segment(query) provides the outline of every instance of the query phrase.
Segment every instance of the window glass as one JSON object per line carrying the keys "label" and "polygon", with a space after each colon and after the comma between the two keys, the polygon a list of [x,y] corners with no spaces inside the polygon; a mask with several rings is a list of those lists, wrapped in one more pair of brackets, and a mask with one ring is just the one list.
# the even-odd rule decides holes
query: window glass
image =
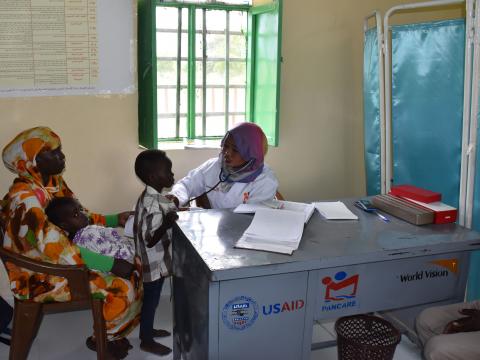
{"label": "window glass", "polygon": [[212,31],[210,30],[219,31],[225,31],[226,27],[226,11],[214,10],[210,10],[206,12],[206,17],[207,31]]}
{"label": "window glass", "polygon": [[244,62],[229,61],[229,81],[230,85],[245,85],[246,83],[246,63]]}
{"label": "window glass", "polygon": [[197,86],[201,86],[203,83],[203,62],[201,61],[196,61],[196,84]]}
{"label": "window glass", "polygon": [[230,44],[229,54],[230,58],[246,59],[246,37],[243,35],[235,35],[231,34],[229,38]]}
{"label": "window glass", "polygon": [[237,87],[230,87],[229,90],[229,112],[244,113],[245,111],[245,88]]}
{"label": "window glass", "polygon": [[203,117],[197,115],[195,118],[195,131],[197,136],[201,137],[205,136],[205,133],[203,129]]}
{"label": "window glass", "polygon": [[229,16],[229,22],[230,32],[239,32],[246,33],[247,25],[247,12],[234,11],[230,11]]}
{"label": "window glass", "polygon": [[177,70],[177,66],[176,61],[168,60],[170,61],[162,60],[157,60],[157,85],[176,85]]}
{"label": "window glass", "polygon": [[207,85],[224,85],[225,83],[225,61],[208,61],[207,60],[206,65]]}
{"label": "window glass", "polygon": [[188,91],[187,87],[182,87],[180,91],[180,112],[182,115],[185,114],[185,117],[188,111]]}
{"label": "window glass", "polygon": [[157,21],[157,27],[163,29],[171,29],[178,30],[178,9],[173,7],[156,7],[156,19],[161,19],[161,21]]}
{"label": "window glass", "polygon": [[185,88],[188,84],[188,64],[187,60],[182,60],[181,63],[181,75],[180,82],[181,86],[185,86]]}
{"label": "window glass", "polygon": [[225,88],[207,88],[206,105],[206,109],[207,113],[225,113]]}
{"label": "window glass", "polygon": [[156,40],[157,57],[177,57],[177,45],[178,43],[177,36],[178,38],[177,31],[173,32],[167,32],[157,31]]}
{"label": "window glass", "polygon": [[218,136],[220,137],[224,135],[226,130],[225,127],[225,117],[223,116],[207,116],[206,127],[206,136]]}
{"label": "window glass", "polygon": [[[245,120],[245,102],[247,40],[246,36],[247,18],[247,11],[225,10],[195,9],[195,83],[190,85],[188,68],[189,50],[189,35],[188,8],[164,7],[157,7],[157,29],[156,33],[157,65],[157,92],[158,136],[163,139],[180,137],[185,139],[189,134],[189,111],[189,95],[188,86],[195,86],[194,94],[195,98],[194,134],[190,134],[197,137],[222,137],[226,129],[226,118],[230,126]],[[180,93],[177,99],[177,59],[180,55]],[[227,74],[229,77],[228,116],[226,116],[226,96]],[[229,74],[226,68],[227,44],[227,35],[229,42]],[[180,54],[178,47],[178,29],[181,24],[181,39]],[[180,10],[182,18],[180,24],[178,16]],[[227,13],[229,28],[227,32]],[[204,60],[204,48],[207,55]],[[205,90],[203,82],[206,77]],[[204,30],[204,18],[206,26]]]}
{"label": "window glass", "polygon": [[238,115],[234,114],[236,115],[229,115],[229,118],[228,127],[231,128],[243,122],[245,122],[245,115]]}
{"label": "window glass", "polygon": [[187,119],[186,115],[180,117],[180,123],[179,136],[182,138],[186,138],[187,136]]}
{"label": "window glass", "polygon": [[158,126],[158,137],[161,138],[174,138],[176,135],[176,118],[174,117],[159,117],[159,121],[160,121],[162,126]]}
{"label": "window glass", "polygon": [[176,111],[176,88],[157,88],[157,110],[159,114],[170,114],[171,116],[175,115]]}

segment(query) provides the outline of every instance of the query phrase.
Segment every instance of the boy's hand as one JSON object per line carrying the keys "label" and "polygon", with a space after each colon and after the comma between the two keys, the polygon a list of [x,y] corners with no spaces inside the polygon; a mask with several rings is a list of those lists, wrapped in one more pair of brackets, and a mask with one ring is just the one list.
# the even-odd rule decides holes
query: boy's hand
{"label": "boy's hand", "polygon": [[167,229],[171,228],[178,218],[179,218],[177,213],[174,211],[170,211],[172,212],[168,212],[165,216],[164,222],[165,226]]}
{"label": "boy's hand", "polygon": [[110,272],[120,277],[127,279],[129,279],[134,269],[134,268],[133,264],[132,264],[127,261],[123,259],[116,259],[115,257],[114,262],[112,268]]}
{"label": "boy's hand", "polygon": [[132,211],[127,211],[117,214],[118,221],[118,225],[121,227],[124,227],[129,217],[129,216],[134,215],[134,212]]}

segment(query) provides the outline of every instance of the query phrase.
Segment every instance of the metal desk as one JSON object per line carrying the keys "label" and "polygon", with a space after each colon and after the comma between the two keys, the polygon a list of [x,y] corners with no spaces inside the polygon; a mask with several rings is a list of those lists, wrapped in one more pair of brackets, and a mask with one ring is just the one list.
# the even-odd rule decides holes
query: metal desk
{"label": "metal desk", "polygon": [[480,234],[454,224],[415,226],[393,217],[388,224],[372,214],[362,212],[353,206],[353,200],[345,200],[345,204],[360,217],[358,221],[326,221],[316,212],[306,226],[299,249],[291,256],[252,250],[235,249],[234,244],[251,222],[252,215],[235,214],[224,210],[208,210],[182,213],[174,232],[173,250],[174,266],[173,290],[174,300],[174,358],[193,360],[277,359],[293,360],[310,358],[313,324],[315,320],[333,318],[350,314],[396,309],[411,310],[422,304],[457,302],[463,301],[469,262],[469,251],[480,248]]}

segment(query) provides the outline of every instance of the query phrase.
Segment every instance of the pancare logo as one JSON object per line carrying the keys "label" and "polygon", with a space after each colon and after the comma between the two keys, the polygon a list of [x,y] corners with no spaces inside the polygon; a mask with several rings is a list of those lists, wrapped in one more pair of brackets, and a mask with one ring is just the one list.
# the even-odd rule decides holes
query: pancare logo
{"label": "pancare logo", "polygon": [[322,282],[325,286],[325,294],[324,299],[325,303],[322,307],[322,311],[331,311],[343,309],[358,306],[358,303],[356,299],[356,295],[359,279],[359,275],[357,274],[347,277],[347,273],[344,271],[339,271],[334,276],[335,281],[329,276],[323,278]]}

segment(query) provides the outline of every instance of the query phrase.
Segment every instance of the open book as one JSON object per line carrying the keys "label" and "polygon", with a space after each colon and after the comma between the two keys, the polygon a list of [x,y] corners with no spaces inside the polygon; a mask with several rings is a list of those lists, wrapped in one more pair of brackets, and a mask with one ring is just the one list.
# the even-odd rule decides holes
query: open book
{"label": "open book", "polygon": [[297,202],[277,200],[268,201],[259,203],[247,204],[241,204],[232,211],[235,213],[255,213],[259,209],[280,209],[292,211],[299,212],[304,214],[304,223],[306,224],[314,213],[315,208],[314,204],[309,204]]}
{"label": "open book", "polygon": [[298,247],[302,237],[305,218],[302,212],[287,210],[282,210],[267,208],[258,208],[250,225],[245,231],[241,238],[237,242],[235,247],[242,248],[275,252],[291,255]]}

